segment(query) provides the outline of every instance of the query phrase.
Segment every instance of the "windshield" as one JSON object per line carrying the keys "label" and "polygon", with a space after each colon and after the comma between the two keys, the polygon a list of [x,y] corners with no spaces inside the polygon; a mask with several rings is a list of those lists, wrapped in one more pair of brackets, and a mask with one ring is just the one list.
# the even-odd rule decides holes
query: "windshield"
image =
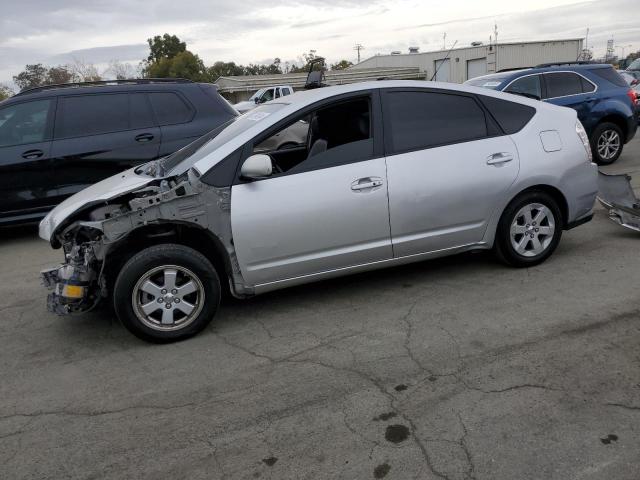
{"label": "windshield", "polygon": [[267,89],[263,88],[262,88],[252,95],[249,99],[249,101],[255,101],[256,98],[260,98],[265,91]]}
{"label": "windshield", "polygon": [[493,89],[495,90],[507,77],[506,75],[492,75],[488,76],[480,77],[466,81],[465,84],[467,85]]}
{"label": "windshield", "polygon": [[[266,118],[286,105],[282,103],[263,105],[256,108],[244,115],[235,117],[217,128],[173,154],[161,160],[162,169],[165,174],[174,173],[180,173],[190,168],[198,161],[207,156],[220,147]],[[174,171],[179,167],[181,172]]]}
{"label": "windshield", "polygon": [[640,58],[636,58],[627,68],[627,70],[640,70]]}

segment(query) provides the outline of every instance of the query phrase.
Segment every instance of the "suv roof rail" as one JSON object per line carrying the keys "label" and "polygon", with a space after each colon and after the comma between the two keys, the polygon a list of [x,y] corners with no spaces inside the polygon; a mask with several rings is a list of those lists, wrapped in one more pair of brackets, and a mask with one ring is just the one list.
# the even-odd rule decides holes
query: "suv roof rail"
{"label": "suv roof rail", "polygon": [[591,61],[568,61],[564,62],[554,62],[539,64],[534,67],[535,68],[542,68],[558,66],[584,65],[592,65],[599,64],[599,62]]}
{"label": "suv roof rail", "polygon": [[146,78],[144,79],[132,79],[110,80],[93,81],[83,82],[75,82],[60,84],[52,84],[35,87],[24,90],[14,96],[17,96],[49,90],[67,88],[78,88],[90,86],[103,86],[129,84],[144,84],[167,83],[193,83],[192,80],[181,78]]}
{"label": "suv roof rail", "polygon": [[498,70],[496,73],[502,73],[506,72],[522,70],[527,69],[534,68],[536,67],[514,67],[510,68],[506,68]]}

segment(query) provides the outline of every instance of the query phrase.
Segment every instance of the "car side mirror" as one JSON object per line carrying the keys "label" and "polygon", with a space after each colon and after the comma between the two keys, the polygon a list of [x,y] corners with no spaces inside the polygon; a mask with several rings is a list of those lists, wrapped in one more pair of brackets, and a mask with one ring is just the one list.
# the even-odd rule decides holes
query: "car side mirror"
{"label": "car side mirror", "polygon": [[257,104],[261,103],[260,102],[260,98],[258,97],[257,97],[254,99],[254,103]]}
{"label": "car side mirror", "polygon": [[270,155],[260,154],[255,154],[246,159],[242,165],[240,174],[241,178],[249,180],[256,180],[266,178],[272,176],[272,161]]}

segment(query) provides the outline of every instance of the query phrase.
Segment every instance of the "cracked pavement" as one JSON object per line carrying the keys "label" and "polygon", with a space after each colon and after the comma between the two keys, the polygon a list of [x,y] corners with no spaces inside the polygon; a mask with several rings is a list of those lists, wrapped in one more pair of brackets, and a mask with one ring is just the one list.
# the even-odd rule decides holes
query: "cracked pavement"
{"label": "cracked pavement", "polygon": [[[640,235],[611,223],[600,208],[593,222],[565,234],[556,254],[545,264],[525,271],[504,267],[487,254],[468,254],[283,290],[245,301],[227,300],[211,327],[194,339],[171,345],[147,345],[127,333],[106,309],[70,319],[46,314],[44,289],[39,286],[38,270],[59,260],[60,253],[36,238],[34,227],[0,229],[0,312],[3,346],[0,352],[0,478],[299,479],[583,479],[637,480],[640,464]],[[640,167],[640,140],[633,140],[613,170],[634,172]]]}

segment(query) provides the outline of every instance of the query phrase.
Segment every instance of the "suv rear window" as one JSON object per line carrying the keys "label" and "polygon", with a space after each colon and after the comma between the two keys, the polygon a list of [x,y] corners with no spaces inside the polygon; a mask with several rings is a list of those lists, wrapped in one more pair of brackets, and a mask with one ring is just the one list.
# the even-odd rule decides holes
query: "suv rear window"
{"label": "suv rear window", "polygon": [[600,68],[590,69],[591,72],[608,81],[619,87],[628,87],[627,83],[622,76],[617,73],[612,67],[607,68]]}
{"label": "suv rear window", "polygon": [[191,118],[193,113],[191,108],[175,93],[171,92],[155,92],[148,94],[159,125],[168,125],[188,122]]}
{"label": "suv rear window", "polygon": [[513,134],[521,130],[531,119],[535,114],[536,110],[533,107],[501,99],[482,95],[479,98],[495,119],[506,134]]}

